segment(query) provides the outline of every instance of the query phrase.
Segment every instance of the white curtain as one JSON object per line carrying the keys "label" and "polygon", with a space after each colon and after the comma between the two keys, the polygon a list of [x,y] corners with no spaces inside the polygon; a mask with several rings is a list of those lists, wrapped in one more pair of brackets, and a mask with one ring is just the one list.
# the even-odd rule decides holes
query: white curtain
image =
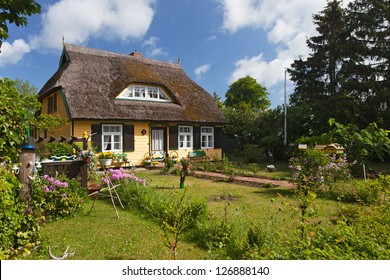
{"label": "white curtain", "polygon": [[152,130],[152,151],[162,151],[164,148],[164,131],[162,130]]}

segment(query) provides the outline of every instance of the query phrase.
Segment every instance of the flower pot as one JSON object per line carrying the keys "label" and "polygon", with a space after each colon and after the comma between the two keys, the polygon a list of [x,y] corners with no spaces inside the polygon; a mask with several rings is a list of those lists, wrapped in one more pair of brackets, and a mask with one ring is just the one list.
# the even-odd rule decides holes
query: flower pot
{"label": "flower pot", "polygon": [[112,163],[112,159],[99,159],[99,162],[101,166],[110,166]]}

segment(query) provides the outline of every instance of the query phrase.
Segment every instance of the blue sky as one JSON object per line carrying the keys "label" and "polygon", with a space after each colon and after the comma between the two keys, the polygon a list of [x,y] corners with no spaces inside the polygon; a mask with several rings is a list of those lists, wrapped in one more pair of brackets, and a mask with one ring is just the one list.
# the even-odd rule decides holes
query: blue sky
{"label": "blue sky", "polygon": [[[223,99],[230,85],[239,78],[249,75],[268,90],[272,108],[282,104],[284,99],[284,70],[299,56],[305,56],[309,53],[304,40],[316,33],[312,21],[312,15],[323,9],[327,0],[50,0],[42,1],[38,0],[42,7],[42,13],[29,18],[29,26],[21,28],[10,25],[10,38],[2,44],[0,56],[0,77],[19,78],[36,86],[39,90],[44,84],[57,70],[62,47],[62,35],[67,43],[86,46],[125,54],[137,50],[145,57],[163,61],[177,62],[179,56],[183,68],[190,77],[211,94],[215,92]],[[287,94],[292,93],[292,84],[287,81]]]}

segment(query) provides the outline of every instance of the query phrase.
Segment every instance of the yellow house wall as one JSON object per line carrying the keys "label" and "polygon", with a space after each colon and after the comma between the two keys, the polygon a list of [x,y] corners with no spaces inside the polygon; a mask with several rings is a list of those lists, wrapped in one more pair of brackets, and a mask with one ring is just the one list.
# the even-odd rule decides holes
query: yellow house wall
{"label": "yellow house wall", "polygon": [[[50,115],[55,116],[59,116],[63,118],[68,119],[68,115],[67,112],[62,95],[60,91],[58,91],[46,97],[42,100],[42,104],[41,113],[44,114],[48,114],[48,98],[54,95],[55,94],[57,94],[57,111],[50,113]],[[70,120],[66,124],[57,129],[54,129],[51,135],[55,137],[59,137],[62,135],[66,137],[70,137],[71,135],[72,125]]]}
{"label": "yellow house wall", "polygon": [[[134,123],[121,123],[124,124],[130,124],[134,125],[134,148],[135,148],[133,152],[126,152],[129,161],[134,165],[141,165],[144,157],[146,153],[149,153],[149,131],[150,131],[148,122],[138,122]],[[111,122],[102,122],[80,121],[74,121],[74,136],[81,137],[86,130],[88,134],[91,130],[91,124],[101,123],[104,124]],[[144,136],[141,132],[144,128],[147,132]],[[88,144],[91,145],[91,143]]]}
{"label": "yellow house wall", "polygon": [[[150,126],[149,122],[130,122],[121,124],[130,124],[134,125],[134,151],[126,153],[129,161],[134,165],[142,165],[145,155],[150,152]],[[111,122],[102,122],[80,121],[74,121],[74,136],[82,137],[85,131],[88,133],[91,131],[91,124],[95,124],[99,123],[104,124]],[[212,160],[216,158],[222,159],[222,149],[204,149],[208,157]],[[168,150],[169,155],[177,153],[179,159],[183,157],[186,158],[189,152],[194,150],[192,149],[180,149],[176,150]],[[169,144],[169,129],[167,129],[167,141]],[[143,136],[141,132],[144,128],[147,133]],[[88,144],[91,145],[91,143]]]}

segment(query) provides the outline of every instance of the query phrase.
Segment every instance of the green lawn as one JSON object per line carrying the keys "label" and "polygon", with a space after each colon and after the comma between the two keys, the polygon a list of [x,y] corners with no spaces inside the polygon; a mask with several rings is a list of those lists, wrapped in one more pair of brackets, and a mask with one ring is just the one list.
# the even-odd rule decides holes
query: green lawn
{"label": "green lawn", "polygon": [[[168,250],[163,244],[163,231],[155,220],[130,211],[123,210],[118,206],[120,218],[116,218],[114,209],[110,201],[98,200],[90,215],[88,212],[91,207],[91,201],[89,198],[82,212],[78,213],[77,217],[48,223],[42,227],[42,232],[45,242],[40,251],[33,254],[30,258],[39,259],[49,258],[46,247],[49,243],[54,254],[59,256],[70,244],[70,251],[77,250],[72,259],[91,259],[95,260],[108,259],[171,259]],[[253,224],[258,225],[273,222],[279,232],[286,233],[292,232],[299,224],[298,216],[296,210],[297,203],[293,196],[293,190],[285,188],[258,188],[196,178],[188,176],[185,183],[185,190],[179,188],[179,177],[171,175],[160,175],[155,172],[146,171],[137,173],[137,176],[147,179],[149,186],[164,194],[179,193],[186,191],[186,195],[208,203],[209,212],[220,219],[226,218],[230,221],[238,223],[243,227]],[[183,239],[178,246],[178,259],[210,259],[208,252]],[[322,199],[317,199],[315,204],[318,215],[317,220],[327,220],[335,214],[340,204],[330,200]]]}

